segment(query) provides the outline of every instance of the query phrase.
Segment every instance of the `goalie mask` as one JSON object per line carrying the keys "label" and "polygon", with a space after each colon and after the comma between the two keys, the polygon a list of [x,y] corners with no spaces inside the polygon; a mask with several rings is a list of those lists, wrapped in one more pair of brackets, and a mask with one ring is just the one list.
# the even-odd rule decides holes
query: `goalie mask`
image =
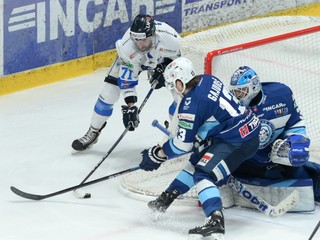
{"label": "goalie mask", "polygon": [[155,39],[155,26],[154,19],[149,15],[138,14],[135,18],[130,29],[130,37],[133,42],[134,46],[136,50],[144,53],[150,51],[154,45]]}
{"label": "goalie mask", "polygon": [[239,100],[241,104],[245,106],[249,106],[250,103],[253,98],[257,96],[257,95],[261,90],[262,86],[258,76],[254,70],[247,66],[242,66],[234,72],[231,78],[230,85],[230,90],[234,95]]}
{"label": "goalie mask", "polygon": [[[179,57],[171,62],[166,68],[164,72],[165,84],[166,88],[171,91],[174,90],[178,93],[182,93],[185,91],[186,85],[189,81],[193,79],[196,75],[192,62],[186,58],[182,57]],[[180,80],[183,84],[183,88],[180,92],[176,87],[176,80]]]}

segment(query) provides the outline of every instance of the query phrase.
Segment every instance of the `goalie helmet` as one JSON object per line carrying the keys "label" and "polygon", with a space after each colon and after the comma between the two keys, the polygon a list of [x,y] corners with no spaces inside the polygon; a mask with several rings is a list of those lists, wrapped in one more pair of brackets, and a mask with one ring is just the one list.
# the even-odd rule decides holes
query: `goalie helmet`
{"label": "goalie helmet", "polygon": [[262,85],[261,87],[261,83],[257,74],[254,70],[247,66],[242,66],[234,72],[231,78],[230,85],[230,90],[236,97],[240,102],[241,104],[245,106],[249,106],[250,103],[253,98],[257,96],[257,94],[261,91]]}
{"label": "goalie helmet", "polygon": [[[165,84],[168,90],[172,91],[173,89],[177,92],[179,93],[183,93],[186,87],[186,84],[196,76],[196,74],[192,62],[186,58],[182,57],[179,57],[171,62],[166,68],[164,72]],[[176,87],[176,80],[180,80],[182,82],[183,86],[183,90],[179,91]]]}
{"label": "goalie helmet", "polygon": [[138,14],[134,19],[130,29],[130,37],[133,41],[136,49],[139,51],[143,52],[147,52],[153,47],[154,43],[155,29],[156,29],[154,19],[149,15]]}

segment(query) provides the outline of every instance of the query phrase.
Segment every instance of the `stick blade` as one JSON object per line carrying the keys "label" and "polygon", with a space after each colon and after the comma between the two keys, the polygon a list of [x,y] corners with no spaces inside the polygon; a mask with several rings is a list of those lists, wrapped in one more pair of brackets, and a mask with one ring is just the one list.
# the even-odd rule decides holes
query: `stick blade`
{"label": "stick blade", "polygon": [[291,209],[299,202],[300,198],[299,192],[296,190],[295,190],[292,192],[283,200],[276,206],[273,209],[270,213],[270,216],[274,217],[278,217],[281,216],[287,212]]}
{"label": "stick blade", "polygon": [[21,197],[32,200],[41,200],[46,197],[40,195],[32,194],[24,192],[18,189],[13,186],[10,187],[10,188],[12,192]]}

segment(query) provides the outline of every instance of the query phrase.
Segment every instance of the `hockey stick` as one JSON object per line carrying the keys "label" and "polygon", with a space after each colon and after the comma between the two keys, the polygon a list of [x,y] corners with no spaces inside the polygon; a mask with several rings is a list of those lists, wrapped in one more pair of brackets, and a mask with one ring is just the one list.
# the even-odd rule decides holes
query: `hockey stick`
{"label": "hockey stick", "polygon": [[252,206],[253,206],[266,215],[270,217],[278,217],[284,214],[295,206],[299,200],[299,193],[296,189],[292,192],[276,206],[273,206],[260,197],[255,193],[253,191],[246,187],[246,185],[241,182],[233,177],[230,177],[228,184],[238,195],[247,201],[249,201]]}
{"label": "hockey stick", "polygon": [[171,136],[171,133],[167,130],[168,129],[164,127],[158,122],[159,121],[155,119],[154,121],[153,119],[152,126],[157,128],[168,136],[172,137]]}
{"label": "hockey stick", "polygon": [[[273,206],[264,200],[255,193],[246,187],[246,185],[234,178],[230,177],[228,184],[238,195],[247,201],[252,205],[262,212],[266,215],[272,217],[276,217],[280,216],[284,214],[295,206],[299,200],[299,193],[296,189],[291,193],[283,200],[277,205]],[[170,132],[166,129],[160,124],[159,124],[157,120],[152,121],[152,126],[156,127],[170,137]]]}
{"label": "hockey stick", "polygon": [[311,234],[308,240],[312,240],[313,238],[320,226],[320,220],[318,223]]}
{"label": "hockey stick", "polygon": [[55,192],[43,195],[42,195],[27,193],[18,189],[13,186],[10,187],[11,191],[17,195],[24,198],[32,200],[40,200],[52,197],[58,195],[75,190],[76,189],[85,187],[96,183],[114,178],[140,169],[140,167],[133,167],[135,168],[130,168],[113,174],[103,177],[77,185],[68,188]]}
{"label": "hockey stick", "polygon": [[[117,140],[109,150],[106,154],[100,161],[91,171],[82,181],[79,185],[80,185],[86,182],[86,181],[100,166],[104,161],[111,153],[123,138],[129,130],[130,126],[128,126],[123,132]],[[154,90],[156,85],[157,85],[158,81],[156,81],[152,84],[151,88],[147,94],[145,98],[141,104],[138,110],[138,115],[141,112],[149,98]],[[91,196],[91,194],[90,193],[86,193],[82,191],[77,191],[77,189],[75,189],[74,194],[76,197],[81,198],[90,198]]]}

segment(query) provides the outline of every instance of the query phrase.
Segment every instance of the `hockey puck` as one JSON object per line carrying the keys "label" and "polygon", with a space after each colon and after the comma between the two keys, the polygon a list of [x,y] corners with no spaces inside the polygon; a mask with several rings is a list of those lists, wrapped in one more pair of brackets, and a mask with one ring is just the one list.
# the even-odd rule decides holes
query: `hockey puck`
{"label": "hockey puck", "polygon": [[86,193],[83,198],[91,198],[91,194],[90,193]]}
{"label": "hockey puck", "polygon": [[74,194],[77,198],[85,199],[83,198],[91,198],[91,194],[90,193],[86,193],[78,189],[77,189],[73,192]]}

